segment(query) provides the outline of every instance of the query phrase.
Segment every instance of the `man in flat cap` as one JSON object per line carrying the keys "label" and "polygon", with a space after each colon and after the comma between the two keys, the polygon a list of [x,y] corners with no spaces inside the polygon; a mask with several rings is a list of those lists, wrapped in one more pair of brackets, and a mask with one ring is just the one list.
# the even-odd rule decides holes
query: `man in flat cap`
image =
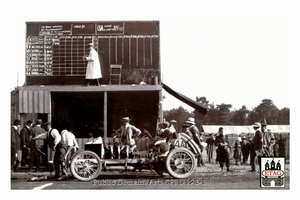
{"label": "man in flat cap", "polygon": [[102,78],[101,67],[101,66],[98,53],[94,48],[94,44],[93,43],[89,43],[88,46],[90,51],[89,56],[83,57],[89,62],[87,63],[86,74],[87,86],[89,86],[92,79],[97,81],[97,85],[100,86],[100,84],[99,79]]}

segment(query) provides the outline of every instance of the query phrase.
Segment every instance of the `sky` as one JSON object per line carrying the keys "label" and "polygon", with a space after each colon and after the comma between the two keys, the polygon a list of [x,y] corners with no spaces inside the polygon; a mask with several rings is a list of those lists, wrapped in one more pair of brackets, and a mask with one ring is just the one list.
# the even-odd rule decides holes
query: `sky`
{"label": "sky", "polygon": [[[261,103],[263,99],[271,99],[278,108],[290,107],[290,57],[291,13],[288,6],[277,9],[270,7],[264,10],[256,9],[247,9],[248,5],[227,10],[222,5],[209,7],[211,9],[184,9],[176,4],[173,10],[164,11],[157,6],[157,11],[151,11],[151,5],[146,12],[138,11],[131,12],[122,10],[108,11],[99,10],[99,12],[89,11],[79,7],[62,12],[62,6],[58,7],[53,4],[54,10],[51,6],[41,9],[33,9],[27,4],[27,9],[32,11],[13,9],[11,17],[12,22],[11,31],[13,50],[13,61],[14,65],[11,70],[10,89],[25,84],[25,59],[26,21],[94,21],[117,20],[160,20],[160,25],[161,65],[163,82],[176,91],[181,93],[194,100],[198,97],[206,97],[209,102],[216,105],[224,103],[232,105],[232,109],[240,109],[244,104],[248,109],[252,109]],[[181,106],[192,112],[193,108],[178,100],[164,91],[163,109],[167,110]],[[74,12],[75,9],[81,9],[80,12]],[[106,7],[111,7],[108,2]]]}

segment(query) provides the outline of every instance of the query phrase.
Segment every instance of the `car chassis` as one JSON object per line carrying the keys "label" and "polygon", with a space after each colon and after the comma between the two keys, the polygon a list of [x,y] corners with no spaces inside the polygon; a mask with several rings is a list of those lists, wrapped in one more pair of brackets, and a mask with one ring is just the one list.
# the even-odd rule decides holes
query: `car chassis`
{"label": "car chassis", "polygon": [[[81,181],[90,181],[97,178],[102,172],[119,170],[124,171],[133,171],[147,169],[154,169],[160,176],[167,172],[171,177],[179,179],[187,178],[195,172],[198,162],[201,158],[201,152],[199,147],[194,140],[184,133],[178,133],[176,139],[173,139],[167,142],[164,140],[155,140],[153,143],[152,148],[146,151],[134,151],[129,155],[129,145],[123,145],[117,142],[113,144],[104,144],[106,149],[111,153],[111,158],[102,158],[93,150],[84,150],[76,152],[72,157],[70,163],[70,171],[75,178]],[[161,151],[160,144],[167,144],[168,150],[164,152]],[[125,157],[121,158],[122,152],[125,152]],[[117,149],[117,157],[114,153],[114,149]],[[148,136],[142,136],[145,137],[152,137],[149,133]]]}

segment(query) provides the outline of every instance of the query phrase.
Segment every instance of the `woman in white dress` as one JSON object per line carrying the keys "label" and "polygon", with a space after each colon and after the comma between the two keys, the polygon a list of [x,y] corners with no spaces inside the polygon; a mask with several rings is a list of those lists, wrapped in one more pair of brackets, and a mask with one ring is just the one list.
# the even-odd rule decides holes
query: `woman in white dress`
{"label": "woman in white dress", "polygon": [[88,61],[86,71],[86,77],[85,77],[87,81],[87,85],[89,86],[91,81],[96,79],[98,87],[100,84],[99,79],[102,78],[101,70],[101,66],[99,58],[98,53],[93,47],[93,43],[89,43],[91,44],[88,44],[90,51],[89,56],[88,56],[84,58]]}

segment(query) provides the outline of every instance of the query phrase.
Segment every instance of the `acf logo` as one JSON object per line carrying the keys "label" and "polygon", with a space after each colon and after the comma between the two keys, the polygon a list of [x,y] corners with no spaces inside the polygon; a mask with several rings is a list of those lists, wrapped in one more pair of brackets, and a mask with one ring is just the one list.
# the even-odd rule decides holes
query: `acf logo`
{"label": "acf logo", "polygon": [[285,179],[284,175],[285,163],[285,158],[283,157],[261,157],[261,187],[284,187]]}

